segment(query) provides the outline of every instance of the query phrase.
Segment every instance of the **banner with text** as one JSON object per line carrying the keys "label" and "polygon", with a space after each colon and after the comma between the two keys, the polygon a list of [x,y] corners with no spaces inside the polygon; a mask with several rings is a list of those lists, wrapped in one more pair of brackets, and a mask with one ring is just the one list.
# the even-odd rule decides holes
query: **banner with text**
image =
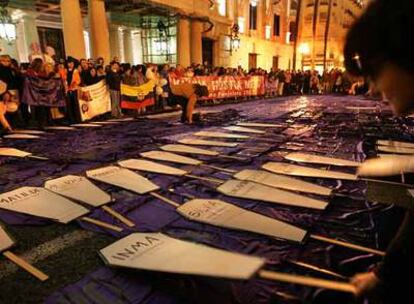
{"label": "banner with text", "polygon": [[79,105],[81,120],[84,121],[89,120],[97,116],[111,111],[111,102],[109,92],[106,85],[104,79],[98,83],[93,85],[80,88],[78,102],[79,100]]}
{"label": "banner with text", "polygon": [[209,91],[209,96],[202,99],[215,99],[236,97],[259,96],[265,94],[265,78],[262,76],[248,76],[244,77],[238,76],[207,76],[185,77],[178,77],[170,76],[170,81],[171,85],[175,85],[185,83],[194,83],[207,86]]}

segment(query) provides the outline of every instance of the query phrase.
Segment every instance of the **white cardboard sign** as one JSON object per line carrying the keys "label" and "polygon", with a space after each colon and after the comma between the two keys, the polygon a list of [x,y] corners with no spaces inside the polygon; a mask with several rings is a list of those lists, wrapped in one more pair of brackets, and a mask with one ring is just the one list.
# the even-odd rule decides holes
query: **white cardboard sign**
{"label": "white cardboard sign", "polygon": [[79,176],[69,175],[63,177],[51,180],[45,182],[45,188],[60,195],[85,203],[94,207],[98,207],[106,204],[111,202],[111,196],[99,188],[91,182],[86,178]]}
{"label": "white cardboard sign", "polygon": [[296,242],[302,242],[306,235],[307,231],[281,221],[267,217],[257,213],[249,211],[228,203],[218,200],[196,199],[188,202],[180,206],[177,210],[181,215],[191,220],[209,224],[216,226],[233,229],[247,231],[256,233],[276,238],[288,240]]}
{"label": "white cardboard sign", "polygon": [[86,173],[87,177],[102,182],[109,184],[140,194],[145,194],[159,189],[159,187],[144,177],[132,171],[127,169],[114,166],[110,166],[92,170],[88,170]]}
{"label": "white cardboard sign", "polygon": [[377,146],[377,150],[383,152],[401,154],[414,154],[414,148],[401,147],[397,146]]}
{"label": "white cardboard sign", "polygon": [[150,151],[148,152],[140,153],[140,156],[150,159],[169,162],[196,166],[202,164],[202,162],[198,160],[191,158],[164,151]]}
{"label": "white cardboard sign", "polygon": [[312,209],[323,210],[327,207],[328,203],[324,201],[313,199],[305,196],[263,185],[249,181],[229,180],[217,188],[218,191],[229,196],[253,200],[257,200],[272,203],[298,207],[310,208]]}
{"label": "white cardboard sign", "polygon": [[14,242],[3,228],[4,227],[0,226],[0,252],[1,252],[5,251],[14,246]]}
{"label": "white cardboard sign", "polygon": [[119,166],[129,169],[147,172],[162,174],[178,176],[183,176],[189,173],[188,172],[177,168],[161,164],[151,161],[140,159],[130,159],[118,162]]}
{"label": "white cardboard sign", "polygon": [[80,123],[78,124],[74,124],[70,125],[73,127],[80,128],[98,128],[102,127],[101,125],[88,123]]}
{"label": "white cardboard sign", "polygon": [[248,279],[254,275],[264,264],[265,260],[261,258],[238,254],[225,251],[186,241],[179,240],[160,233],[134,233],[124,238],[101,250],[100,253],[106,263],[112,266],[171,273],[186,274],[235,279]]}
{"label": "white cardboard sign", "polygon": [[26,134],[6,134],[8,135],[4,135],[3,138],[12,139],[39,139],[40,137],[36,135]]}
{"label": "white cardboard sign", "polygon": [[12,211],[31,215],[51,219],[65,224],[79,217],[88,213],[88,209],[85,208],[63,197],[53,193],[43,188],[33,187],[23,187],[6,193],[0,194],[0,208]]}
{"label": "white cardboard sign", "polygon": [[298,162],[327,165],[339,166],[343,166],[358,167],[361,163],[353,161],[342,159],[323,156],[316,155],[312,154],[295,152],[296,153],[290,153],[283,157],[285,158],[285,159],[293,161]]}
{"label": "white cardboard sign", "polygon": [[223,129],[230,131],[244,133],[260,134],[264,134],[267,132],[259,130],[245,127],[239,126],[229,126],[227,127],[223,127]]}
{"label": "white cardboard sign", "polygon": [[389,146],[405,148],[410,148],[414,149],[414,143],[404,142],[399,141],[383,140],[378,140],[377,143],[377,145],[382,146]]}
{"label": "white cardboard sign", "polygon": [[208,146],[227,147],[236,147],[239,145],[236,143],[225,142],[217,141],[211,141],[207,140],[195,139],[188,138],[186,139],[180,139],[178,142],[182,144],[193,145],[204,146]]}
{"label": "white cardboard sign", "polygon": [[68,126],[50,126],[45,128],[47,130],[66,131],[75,130],[76,130],[76,128]]}
{"label": "white cardboard sign", "polygon": [[24,134],[37,135],[46,134],[46,132],[38,130],[26,130],[20,129],[22,130],[13,130],[13,132],[11,133],[18,134]]}
{"label": "white cardboard sign", "polygon": [[247,127],[257,127],[270,128],[283,127],[283,125],[279,124],[262,123],[248,122],[241,122],[237,123],[238,126]]}
{"label": "white cardboard sign", "polygon": [[352,174],[344,173],[336,171],[318,169],[300,166],[294,165],[278,162],[269,162],[261,166],[262,168],[269,171],[273,173],[286,175],[307,177],[322,178],[332,179],[349,180],[353,181],[357,180],[357,176]]}
{"label": "white cardboard sign", "polygon": [[234,177],[240,180],[246,180],[254,182],[268,186],[287,190],[303,192],[326,196],[330,196],[332,194],[332,190],[330,188],[321,186],[283,175],[278,174],[270,173],[266,171],[258,170],[242,170],[234,175]]}
{"label": "white cardboard sign", "polygon": [[215,132],[202,131],[198,132],[193,134],[193,135],[201,137],[221,138],[236,139],[246,139],[250,138],[250,137],[246,135],[236,134],[225,133],[219,132]]}
{"label": "white cardboard sign", "polygon": [[169,152],[182,153],[190,154],[194,154],[210,156],[216,156],[220,154],[217,151],[211,150],[202,149],[194,147],[184,145],[172,144],[168,144],[170,145],[165,145],[159,148],[161,149],[161,150]]}
{"label": "white cardboard sign", "polygon": [[385,176],[390,176],[399,175],[402,173],[410,173],[414,172],[414,156],[397,156],[391,157],[371,159],[364,162],[359,168],[357,174],[359,176],[378,176],[376,177]]}
{"label": "white cardboard sign", "polygon": [[0,156],[15,157],[23,158],[29,156],[33,154],[24,151],[12,148],[8,148],[0,147]]}

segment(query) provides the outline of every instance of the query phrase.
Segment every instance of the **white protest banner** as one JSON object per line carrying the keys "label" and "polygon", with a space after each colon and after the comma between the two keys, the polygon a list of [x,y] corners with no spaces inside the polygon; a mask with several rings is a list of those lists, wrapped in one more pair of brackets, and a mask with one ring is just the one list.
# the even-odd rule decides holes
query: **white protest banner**
{"label": "white protest banner", "polygon": [[250,138],[250,137],[246,135],[236,134],[227,133],[217,132],[199,131],[201,132],[194,133],[193,135],[200,137],[222,138],[229,139],[246,139]]}
{"label": "white protest banner", "polygon": [[377,143],[377,145],[382,146],[389,146],[405,148],[410,148],[414,149],[414,143],[404,142],[399,141],[383,140],[378,140]]}
{"label": "white protest banner", "polygon": [[220,154],[217,151],[211,150],[202,149],[184,145],[172,144],[168,144],[170,145],[165,145],[160,147],[161,150],[169,152],[181,153],[190,154],[194,154],[210,156],[216,156]]}
{"label": "white protest banner", "polygon": [[100,253],[106,263],[113,266],[172,273],[188,274],[217,277],[233,279],[248,279],[256,273],[265,263],[264,259],[229,252],[186,241],[179,240],[160,233],[134,233],[116,242],[101,250]]}
{"label": "white protest banner", "polygon": [[217,141],[201,140],[197,139],[193,139],[187,138],[189,139],[182,139],[178,140],[179,143],[184,144],[191,145],[208,146],[227,147],[237,147],[238,145],[237,143],[233,143]]}
{"label": "white protest banner", "polygon": [[359,176],[375,176],[379,177],[399,175],[403,173],[410,173],[414,172],[414,156],[398,156],[394,157],[389,157],[366,160],[359,168],[357,174]]}
{"label": "white protest banner", "polygon": [[88,170],[86,173],[87,177],[92,179],[119,187],[140,194],[145,194],[159,189],[159,187],[144,177],[134,172],[127,169],[114,166],[110,166],[92,170]]}
{"label": "white protest banner", "polygon": [[2,252],[14,246],[14,242],[0,224],[0,252]]}
{"label": "white protest banner", "polygon": [[170,162],[189,165],[193,165],[197,166],[202,164],[202,162],[198,160],[191,158],[164,151],[147,151],[149,152],[140,153],[140,156],[150,159],[155,160]]}
{"label": "white protest banner", "polygon": [[258,130],[250,128],[248,128],[240,126],[230,126],[228,127],[223,127],[223,129],[230,131],[238,132],[243,133],[263,134],[265,134],[265,131]]}
{"label": "white protest banner", "polygon": [[106,204],[111,202],[111,196],[99,188],[87,179],[83,177],[79,176],[72,175],[68,175],[63,177],[51,180],[45,181],[45,188],[51,191],[61,195],[87,204],[94,207],[98,207]]}
{"label": "white protest banner", "polygon": [[358,167],[361,163],[353,161],[342,159],[323,156],[316,155],[312,154],[295,152],[296,153],[290,153],[284,156],[285,159],[290,160],[295,162],[317,164],[328,165],[339,166],[343,166]]}
{"label": "white protest banner", "polygon": [[118,163],[121,167],[129,169],[147,172],[163,174],[170,175],[179,176],[183,176],[189,173],[186,171],[169,166],[161,164],[151,161],[140,159],[128,159],[130,160],[119,161]]}
{"label": "white protest banner", "polygon": [[307,231],[286,223],[262,215],[254,212],[249,211],[228,203],[218,200],[194,199],[180,206],[176,211],[188,219],[213,225],[226,228],[252,232],[276,238],[288,240],[296,242],[302,242],[306,235]]}
{"label": "white protest banner", "polygon": [[330,188],[321,186],[283,175],[275,174],[260,170],[247,170],[247,169],[239,172],[234,175],[234,177],[240,180],[246,180],[269,186],[282,189],[309,193],[326,196],[330,196],[332,194],[332,190]]}
{"label": "white protest banner", "polygon": [[111,104],[110,95],[106,85],[106,82],[103,80],[98,83],[93,85],[84,87],[80,87],[79,92],[79,99],[78,97],[81,120],[84,121],[89,120],[97,116],[111,111]]}
{"label": "white protest banner", "polygon": [[398,146],[377,146],[377,150],[383,152],[401,154],[414,154],[414,148],[410,148]]}
{"label": "white protest banner", "polygon": [[335,171],[318,169],[300,166],[294,165],[278,162],[269,162],[261,166],[262,168],[269,171],[273,173],[286,175],[308,177],[320,178],[335,179],[345,180],[356,181],[358,176],[351,174]]}
{"label": "white protest banner", "polygon": [[270,128],[283,127],[283,125],[279,124],[262,123],[248,122],[240,122],[236,124],[238,125],[236,126],[249,127],[257,127]]}
{"label": "white protest banner", "polygon": [[297,207],[311,208],[312,209],[323,210],[327,207],[328,203],[324,201],[314,199],[301,195],[256,183],[248,181],[228,180],[217,188],[218,191],[226,195],[239,198],[264,201],[265,202],[279,204]]}
{"label": "white protest banner", "polygon": [[0,194],[0,208],[12,211],[31,215],[51,219],[65,224],[89,212],[87,209],[65,198],[51,192],[43,188],[33,187],[23,187],[6,193]]}

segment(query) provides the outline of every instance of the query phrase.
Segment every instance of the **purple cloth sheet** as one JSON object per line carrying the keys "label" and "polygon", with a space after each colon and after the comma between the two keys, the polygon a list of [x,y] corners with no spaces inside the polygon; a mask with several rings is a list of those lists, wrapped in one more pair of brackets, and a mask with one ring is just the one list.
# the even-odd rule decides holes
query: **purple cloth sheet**
{"label": "purple cloth sheet", "polygon": [[[355,98],[335,97],[304,97],[252,102],[218,107],[219,113],[205,114],[203,123],[193,127],[177,124],[170,120],[152,120],[142,119],[95,129],[85,129],[61,132],[57,131],[36,141],[21,140],[9,141],[4,139],[1,145],[23,149],[37,155],[49,157],[49,161],[42,162],[26,159],[0,158],[0,191],[4,192],[23,186],[42,186],[45,180],[69,174],[83,174],[86,170],[112,164],[119,160],[137,157],[140,152],[156,149],[162,144],[175,142],[178,138],[187,137],[199,130],[219,131],[220,127],[242,121],[281,123],[283,127],[269,130],[266,135],[242,141],[238,148],[214,148],[225,154],[244,157],[241,161],[208,157],[196,157],[209,164],[236,170],[258,168],[267,161],[284,161],[279,152],[303,151],[313,152],[360,161],[375,154],[374,147],[375,140],[381,138],[411,140],[410,122],[393,118],[388,108],[377,102]],[[112,235],[117,239],[135,231],[146,232],[162,232],[175,237],[197,242],[232,251],[264,257],[269,261],[265,268],[302,274],[322,275],[292,266],[286,261],[297,259],[349,275],[365,270],[380,260],[376,257],[310,240],[300,245],[244,232],[229,230],[193,222],[180,217],[171,206],[147,195],[139,195],[100,183],[95,183],[117,200],[111,206],[131,219],[137,226],[133,229],[127,227],[120,233],[105,230],[83,222],[77,222],[82,228]],[[316,294],[314,289],[271,282],[254,278],[246,282],[242,282],[139,272],[103,267],[90,273],[83,279],[57,291],[47,299],[46,303],[183,303],[187,302],[210,303],[266,303],[273,297],[280,298],[283,304],[291,302],[277,292],[283,292],[297,297],[302,300],[311,300]],[[367,246],[383,249],[386,244],[382,243],[376,228],[376,215],[387,211],[390,207],[377,205],[364,199],[366,183],[362,182],[344,182],[307,178],[307,180],[335,188],[338,192],[350,196],[329,198],[330,206],[322,212],[304,208],[298,208],[225,197],[216,191],[213,184],[190,179],[186,177],[172,177],[153,174],[143,174],[161,187],[160,193],[180,203],[191,197],[221,199],[250,210],[302,227],[312,233],[316,233]],[[10,225],[48,225],[47,220],[0,210],[0,220]],[[189,170],[195,175],[229,179],[231,175],[202,167],[171,165]],[[91,217],[119,225],[119,223],[100,209],[91,210]],[[374,113],[356,113],[345,108],[349,106],[373,106],[378,107]],[[262,147],[262,152],[252,152],[251,147]],[[352,173],[353,169],[331,168]]]}

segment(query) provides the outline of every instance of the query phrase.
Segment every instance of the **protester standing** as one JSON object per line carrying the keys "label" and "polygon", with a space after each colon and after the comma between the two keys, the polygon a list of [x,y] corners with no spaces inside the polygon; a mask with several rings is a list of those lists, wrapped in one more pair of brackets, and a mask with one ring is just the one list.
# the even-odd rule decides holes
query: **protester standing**
{"label": "protester standing", "polygon": [[118,62],[114,60],[111,64],[111,67],[106,76],[106,81],[110,92],[111,102],[112,116],[116,118],[122,117],[122,112],[120,104],[121,100],[121,95],[120,93],[122,77],[120,71],[120,66]]}

